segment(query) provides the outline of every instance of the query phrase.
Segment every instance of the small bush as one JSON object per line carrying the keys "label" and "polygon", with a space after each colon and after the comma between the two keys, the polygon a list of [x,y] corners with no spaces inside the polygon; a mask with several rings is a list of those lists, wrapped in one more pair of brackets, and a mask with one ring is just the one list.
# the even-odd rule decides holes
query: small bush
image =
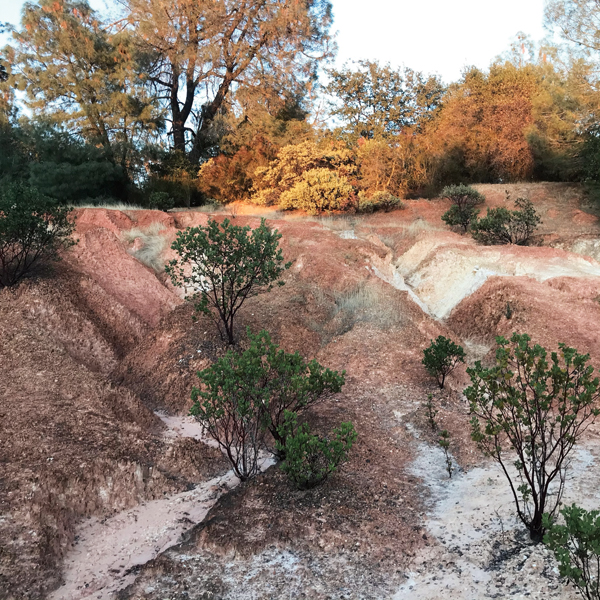
{"label": "small bush", "polygon": [[256,335],[249,334],[250,347],[242,353],[228,352],[211,366],[198,373],[201,384],[201,388],[194,388],[192,394],[193,405],[191,412],[227,455],[237,476],[243,481],[259,473],[259,456],[262,450],[282,456],[287,446],[286,434],[291,431],[292,420],[286,427],[284,420],[288,415],[295,415],[330,395],[339,392],[344,384],[345,372],[340,373],[324,368],[315,360],[307,361],[297,353],[287,353],[272,342],[268,332],[262,331]]}
{"label": "small bush", "polygon": [[0,194],[0,288],[14,285],[24,277],[30,274],[44,262],[59,260],[59,250],[68,248],[76,243],[71,237],[75,227],[74,221],[70,219],[71,208],[59,205],[57,201],[42,194],[35,188],[19,183],[8,185]]}
{"label": "small bush", "polygon": [[167,192],[161,191],[155,191],[150,194],[148,204],[150,209],[156,210],[160,210],[166,212],[171,209],[173,209],[175,205],[175,201]]}
{"label": "small bush", "polygon": [[346,210],[351,203],[354,189],[345,177],[339,175],[335,172],[325,168],[317,168],[305,172],[297,183],[290,189],[282,193],[280,198],[279,207],[284,210],[295,209],[305,210],[309,215],[316,215],[325,211]]}
{"label": "small bush", "polygon": [[461,184],[448,186],[443,189],[441,196],[449,199],[452,203],[451,208],[442,216],[442,220],[450,226],[461,226],[464,232],[468,231],[470,224],[476,219],[479,212],[475,207],[485,201],[485,197],[476,190],[470,186]]}
{"label": "small bush", "polygon": [[564,519],[565,525],[559,525],[545,514],[544,525],[548,528],[544,540],[545,544],[553,551],[559,566],[559,573],[576,587],[584,598],[588,600],[600,600],[600,510],[587,511],[573,504],[562,509],[560,513]]}
{"label": "small bush", "polygon": [[350,422],[342,423],[339,428],[334,429],[330,437],[321,437],[311,433],[309,426],[305,423],[298,426],[296,413],[287,412],[284,424],[281,428],[282,433],[285,429],[285,444],[278,446],[280,451],[286,456],[281,468],[298,489],[304,490],[312,488],[326,480],[328,476],[337,470],[340,464],[348,459],[348,454],[358,435]]}
{"label": "small bush", "polygon": [[443,389],[446,377],[449,374],[456,368],[459,363],[465,363],[464,359],[466,355],[462,347],[456,344],[449,339],[439,335],[435,342],[432,340],[431,345],[423,351],[424,356],[422,363],[430,375],[436,377],[440,389]]}
{"label": "small bush", "polygon": [[358,196],[357,210],[361,213],[372,213],[381,210],[385,212],[388,212],[395,209],[400,209],[404,207],[401,199],[386,191],[380,191],[373,193],[369,199],[365,193],[361,191]]}
{"label": "small bush", "polygon": [[228,218],[220,224],[210,218],[207,225],[179,231],[171,247],[179,256],[164,268],[170,276],[173,285],[194,290],[191,298],[200,300],[196,303],[196,311],[213,317],[221,335],[230,344],[235,344],[234,323],[236,315],[246,299],[272,289],[276,285],[285,285],[280,278],[292,263],[284,263],[282,252],[279,247],[280,233],[269,228],[263,218],[259,227],[253,230],[248,226],[233,226]]}
{"label": "small bush", "polygon": [[[531,539],[537,543],[542,541],[544,533],[543,516],[546,512],[552,518],[557,512],[565,487],[571,452],[585,431],[600,413],[597,406],[600,395],[600,379],[594,376],[594,368],[588,364],[589,355],[581,355],[574,349],[559,343],[559,351],[550,354],[540,345],[531,345],[529,335],[514,333],[510,341],[498,336],[495,366],[485,369],[478,360],[473,368],[466,369],[473,383],[464,392],[470,404],[472,437],[484,453],[499,463],[510,485],[519,518],[529,531]],[[510,472],[507,465],[514,465],[516,472]]]}
{"label": "small bush", "polygon": [[541,221],[531,201],[523,198],[519,198],[514,202],[518,210],[511,211],[503,207],[488,210],[486,216],[473,222],[471,228],[473,237],[479,242],[486,245],[507,244],[523,245],[527,243],[537,228]]}

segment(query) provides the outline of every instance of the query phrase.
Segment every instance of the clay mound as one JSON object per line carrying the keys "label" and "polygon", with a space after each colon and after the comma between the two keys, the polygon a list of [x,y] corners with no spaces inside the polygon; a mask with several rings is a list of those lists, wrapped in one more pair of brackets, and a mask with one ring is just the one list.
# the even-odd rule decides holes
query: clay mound
{"label": "clay mound", "polygon": [[528,333],[534,342],[542,345],[551,350],[556,350],[560,341],[584,353],[591,353],[592,363],[597,365],[600,359],[600,304],[598,300],[600,293],[600,277],[584,279],[563,277],[541,282],[529,277],[506,278],[502,277],[491,277],[483,286],[457,306],[448,319],[447,325],[463,338],[474,338],[492,343],[498,334],[509,338],[513,332]]}
{"label": "clay mound", "polygon": [[471,295],[491,277],[500,276],[527,276],[542,281],[557,277],[600,277],[600,264],[592,259],[557,249],[545,247],[496,246],[479,246],[471,239],[450,233],[434,234],[423,234],[411,248],[397,259],[394,265],[397,271],[436,317],[445,318],[465,298]]}
{"label": "clay mound", "polygon": [[112,231],[102,228],[95,228],[82,232],[79,236],[79,243],[67,254],[67,259],[72,268],[89,276],[112,297],[147,323],[154,326],[181,301],[161,283],[154,272],[128,253],[125,246]]}

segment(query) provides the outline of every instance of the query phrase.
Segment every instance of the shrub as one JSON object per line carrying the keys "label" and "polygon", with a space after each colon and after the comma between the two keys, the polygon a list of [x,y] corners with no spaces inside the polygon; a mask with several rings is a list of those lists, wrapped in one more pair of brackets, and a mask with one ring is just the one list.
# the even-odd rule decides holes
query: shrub
{"label": "shrub", "polygon": [[560,512],[564,519],[565,525],[559,525],[546,515],[545,522],[547,532],[544,538],[545,544],[553,551],[559,566],[559,574],[572,583],[586,600],[600,600],[600,510],[587,511],[574,504],[563,508]]}
{"label": "shrub", "polygon": [[321,437],[310,432],[309,426],[305,423],[298,426],[296,413],[286,412],[285,421],[280,429],[285,437],[285,444],[278,444],[278,448],[286,456],[281,468],[298,489],[304,490],[312,488],[326,480],[328,476],[337,470],[340,464],[348,459],[348,454],[358,435],[350,422],[342,423],[339,428],[334,429],[330,437]]}
{"label": "shrub", "polygon": [[161,191],[155,191],[150,194],[148,204],[149,208],[155,210],[160,210],[166,212],[171,209],[173,209],[175,205],[175,201],[167,192]]}
{"label": "shrub", "polygon": [[450,226],[458,226],[462,227],[464,232],[468,231],[471,222],[475,220],[479,212],[475,207],[485,201],[485,197],[472,187],[467,185],[460,184],[448,186],[443,189],[441,196],[448,199],[452,202],[451,208],[442,216],[442,220]]}
{"label": "shrub", "polygon": [[220,224],[210,218],[206,227],[187,228],[184,232],[179,232],[171,247],[180,257],[168,263],[166,270],[175,286],[191,287],[193,292],[191,298],[198,300],[195,305],[197,312],[213,317],[221,335],[230,344],[234,344],[234,319],[247,298],[272,289],[274,285],[284,285],[280,278],[284,271],[290,267],[292,263],[284,263],[282,252],[278,245],[281,234],[267,227],[265,219],[261,220],[260,226],[252,231],[249,226],[233,226],[227,218]]}
{"label": "shrub", "polygon": [[[593,377],[594,369],[588,365],[589,355],[579,355],[575,349],[559,343],[559,352],[551,353],[549,365],[546,349],[536,344],[532,346],[528,335],[514,333],[510,341],[501,337],[497,338],[496,365],[485,369],[479,361],[467,370],[473,384],[464,391],[470,404],[472,436],[483,452],[499,463],[508,479],[514,498],[519,518],[528,529],[532,540],[539,543],[544,535],[543,514],[554,515],[561,501],[570,454],[575,444],[590,423],[600,412],[595,406],[599,396],[600,379]],[[517,472],[513,475],[507,467],[513,463]]]}
{"label": "shrub", "polygon": [[423,351],[424,356],[422,362],[429,374],[436,377],[440,389],[443,389],[446,377],[449,374],[456,368],[459,363],[464,363],[465,352],[462,347],[456,344],[449,339],[440,335],[435,341],[431,340],[431,345]]}
{"label": "shrub", "polygon": [[[348,185],[346,178],[353,176],[356,172],[355,158],[352,152],[344,148],[326,148],[308,141],[300,144],[288,145],[280,150],[276,159],[272,161],[265,167],[258,167],[254,174],[254,192],[251,201],[257,204],[266,205],[281,204],[282,196],[296,186],[305,187],[301,185],[304,180],[306,184],[305,174],[314,170],[329,171],[336,175]],[[288,197],[286,201],[288,208],[293,208],[293,198]],[[326,175],[321,172],[321,179],[326,182]]]}
{"label": "shrub", "polygon": [[0,192],[0,288],[14,285],[24,277],[30,274],[44,262],[58,260],[60,250],[68,248],[76,243],[71,237],[75,227],[74,222],[70,217],[71,208],[58,205],[57,201],[42,194],[35,188],[19,183],[14,183],[9,185]]}
{"label": "shrub", "polygon": [[372,213],[381,210],[388,212],[395,209],[400,209],[404,207],[401,199],[386,191],[376,191],[369,199],[365,193],[361,191],[358,196],[358,212],[365,213]]}
{"label": "shrub", "polygon": [[315,215],[325,211],[344,210],[352,204],[354,189],[346,178],[329,169],[317,168],[305,172],[297,183],[290,189],[282,193],[279,202],[279,207],[284,210],[293,209],[305,210],[309,215]]}
{"label": "shrub", "polygon": [[201,389],[194,388],[192,394],[193,406],[191,411],[227,454],[238,477],[245,480],[259,472],[259,453],[262,449],[273,453],[273,445],[268,438],[270,432],[276,443],[276,453],[286,448],[288,427],[283,427],[285,416],[302,411],[327,395],[339,392],[343,386],[345,374],[324,368],[315,360],[307,362],[297,353],[287,353],[275,346],[266,330],[256,335],[249,334],[250,347],[242,353],[229,352],[210,367],[197,374],[202,384]]}
{"label": "shrub", "polygon": [[530,200],[519,197],[515,202],[515,206],[520,210],[511,211],[503,207],[488,209],[486,217],[474,221],[471,228],[473,237],[479,242],[487,245],[502,244],[510,244],[523,245],[527,243],[541,222],[540,218]]}

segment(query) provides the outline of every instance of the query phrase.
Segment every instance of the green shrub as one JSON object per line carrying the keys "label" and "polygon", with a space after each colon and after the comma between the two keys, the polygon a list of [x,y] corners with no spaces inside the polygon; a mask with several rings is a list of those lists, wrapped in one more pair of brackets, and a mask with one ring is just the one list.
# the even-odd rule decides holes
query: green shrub
{"label": "green shrub", "polygon": [[[530,345],[531,337],[514,333],[510,341],[497,337],[496,365],[485,369],[479,361],[467,371],[473,384],[464,391],[470,404],[472,437],[482,451],[500,464],[509,482],[519,518],[528,529],[532,540],[540,543],[544,533],[543,518],[544,512],[553,517],[561,502],[572,449],[585,430],[600,412],[596,406],[599,398],[600,379],[594,376],[594,368],[588,365],[589,355],[579,355],[575,349],[559,343],[559,352],[553,352],[548,360],[547,350],[538,345]],[[515,475],[507,469],[507,465],[515,465]]]}
{"label": "green shrub", "polygon": [[290,189],[280,195],[279,207],[284,210],[295,209],[305,210],[309,215],[315,215],[325,211],[346,210],[352,203],[354,189],[345,177],[339,175],[335,172],[325,168],[317,168],[305,172],[297,183]]}
{"label": "green shrub", "polygon": [[436,377],[440,389],[443,389],[446,377],[449,374],[456,368],[459,363],[464,363],[465,353],[462,347],[456,344],[449,339],[440,335],[435,341],[431,340],[431,345],[423,351],[424,356],[422,362],[429,374]]}
{"label": "green shrub", "polygon": [[485,201],[485,197],[472,187],[467,185],[460,184],[448,186],[443,189],[441,196],[448,199],[452,202],[451,208],[442,216],[442,220],[450,226],[461,226],[464,232],[468,231],[471,222],[475,220],[479,212],[475,207]]}
{"label": "green shrub", "polygon": [[248,226],[234,226],[227,218],[220,224],[210,218],[207,227],[188,228],[178,234],[171,247],[180,256],[165,267],[175,286],[193,289],[191,298],[196,300],[196,310],[213,318],[221,335],[230,344],[234,344],[234,319],[247,298],[272,289],[274,285],[284,285],[280,277],[292,264],[283,262],[282,250],[277,246],[282,234],[267,227],[265,218],[261,220],[260,226],[253,230]]}
{"label": "green shrub", "polygon": [[544,524],[548,528],[544,540],[545,544],[553,551],[559,566],[559,573],[576,587],[584,598],[588,600],[600,600],[600,510],[587,511],[573,504],[562,509],[560,513],[564,519],[565,525],[559,525],[545,514]]}
{"label": "green shrub", "polygon": [[395,209],[400,209],[404,207],[401,199],[386,191],[376,191],[369,199],[364,192],[360,191],[358,195],[358,201],[357,210],[361,213],[372,213],[381,210],[388,212]]}
{"label": "green shrub", "polygon": [[523,198],[519,198],[515,201],[515,205],[519,210],[512,211],[502,207],[488,210],[486,216],[473,222],[471,228],[474,239],[486,245],[503,244],[510,244],[523,245],[527,243],[537,228],[541,221],[531,201]]}
{"label": "green shrub", "polygon": [[278,444],[279,450],[286,456],[281,468],[298,489],[304,490],[312,488],[326,480],[328,476],[337,470],[340,464],[348,459],[348,454],[358,435],[350,422],[342,423],[339,428],[334,429],[330,437],[321,437],[310,432],[309,426],[305,423],[298,426],[296,413],[286,412],[284,424],[279,428],[286,439],[285,444]]}
{"label": "green shrub", "polygon": [[[210,367],[198,373],[202,388],[194,388],[192,394],[193,405],[191,412],[226,453],[238,478],[245,480],[259,472],[259,454],[261,450],[281,454],[287,446],[286,434],[290,431],[289,423],[285,428],[284,417],[300,412],[329,395],[340,391],[344,383],[345,374],[324,368],[315,360],[307,362],[297,353],[287,353],[274,344],[266,330],[256,335],[248,333],[250,344],[248,349],[241,353],[229,352]],[[276,443],[274,451],[269,433]]]}
{"label": "green shrub", "polygon": [[57,201],[42,194],[35,188],[22,183],[14,183],[5,187],[0,193],[0,288],[14,285],[24,277],[33,273],[35,269],[45,262],[58,260],[60,250],[68,248],[76,243],[71,237],[75,227],[74,222],[70,217],[71,208],[59,205]]}
{"label": "green shrub", "polygon": [[149,208],[155,210],[160,210],[166,212],[169,210],[174,208],[175,202],[173,198],[167,192],[161,191],[155,191],[150,194],[149,198],[148,203]]}

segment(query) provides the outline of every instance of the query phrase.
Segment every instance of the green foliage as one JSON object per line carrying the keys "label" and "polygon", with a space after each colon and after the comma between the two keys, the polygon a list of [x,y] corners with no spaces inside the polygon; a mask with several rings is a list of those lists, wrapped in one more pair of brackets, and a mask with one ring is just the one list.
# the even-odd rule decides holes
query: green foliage
{"label": "green foliage", "polygon": [[262,449],[273,453],[271,438],[275,441],[277,452],[285,453],[289,428],[284,427],[286,415],[295,415],[331,394],[339,392],[344,384],[345,372],[339,373],[322,367],[316,360],[306,361],[297,353],[287,353],[275,346],[266,330],[256,335],[248,333],[250,344],[248,349],[241,353],[229,352],[210,367],[197,374],[202,384],[201,389],[194,389],[192,396],[194,403],[191,411],[227,454],[238,477],[246,479],[256,474],[259,468],[259,454]]}
{"label": "green foliage", "polygon": [[428,399],[426,405],[426,411],[428,423],[432,431],[435,431],[439,428],[435,419],[438,411],[435,407],[433,400],[433,395],[429,392]]}
{"label": "green foliage", "polygon": [[28,3],[22,13],[21,30],[12,32],[16,45],[4,49],[9,61],[13,66],[10,81],[26,92],[26,105],[37,116],[42,115],[63,126],[95,144],[101,145],[110,155],[113,162],[127,169],[134,159],[136,144],[145,143],[162,128],[162,120],[156,108],[158,101],[143,84],[145,79],[139,75],[134,57],[136,45],[126,30],[116,33],[110,33],[98,14],[84,1],[62,0],[39,0],[38,3]]}
{"label": "green foliage", "polygon": [[443,389],[446,377],[449,374],[457,367],[459,363],[464,363],[465,353],[462,347],[456,344],[449,339],[441,335],[434,341],[432,340],[431,345],[423,351],[424,356],[422,362],[429,374],[436,377],[440,389]]}
{"label": "green foliage", "polygon": [[166,192],[155,191],[150,194],[148,204],[149,208],[152,209],[159,210],[167,212],[169,210],[174,208],[175,204],[174,199]]}
{"label": "green foliage", "polygon": [[600,600],[600,510],[587,511],[574,504],[563,508],[560,512],[564,520],[564,525],[560,525],[546,514],[543,522],[548,531],[544,537],[544,543],[553,551],[559,566],[559,573],[576,587],[584,598],[588,600]]}
{"label": "green foliage", "polygon": [[486,216],[480,219],[475,219],[471,226],[473,238],[486,245],[503,244],[510,244],[523,245],[527,243],[541,222],[540,218],[530,200],[523,198],[519,198],[514,202],[518,210],[511,211],[503,207],[488,209]]}
{"label": "green foliage", "polygon": [[312,488],[326,480],[328,476],[337,470],[341,463],[348,459],[348,454],[358,435],[350,422],[343,423],[327,437],[321,437],[311,433],[309,426],[305,423],[298,425],[296,413],[286,412],[284,422],[280,429],[281,433],[285,440],[284,444],[278,443],[278,449],[284,454],[285,458],[281,468],[298,489],[303,490]]}
{"label": "green foliage", "polygon": [[36,189],[21,183],[12,183],[0,190],[0,288],[14,285],[24,277],[33,273],[35,269],[45,262],[59,260],[59,250],[68,248],[75,243],[70,237],[74,230],[74,222],[69,218],[70,208],[60,207],[56,201],[43,195]]}
{"label": "green foliage", "polygon": [[401,199],[386,191],[380,191],[374,192],[369,198],[362,190],[358,195],[357,211],[361,213],[372,213],[381,210],[388,212],[392,210],[404,208],[404,204],[402,203]]}
{"label": "green foliage", "polygon": [[444,453],[445,459],[446,470],[450,478],[452,477],[453,469],[452,457],[451,457],[449,449],[450,447],[450,435],[447,430],[442,430],[439,437],[438,442]]}
{"label": "green foliage", "polygon": [[347,179],[328,169],[316,168],[305,172],[297,183],[290,189],[280,195],[279,207],[284,210],[295,209],[303,210],[312,216],[324,212],[343,210],[352,204],[354,189]]}
{"label": "green foliage", "polygon": [[[467,371],[473,384],[464,391],[470,404],[472,437],[486,455],[490,456],[500,464],[509,482],[515,501],[519,518],[528,529],[532,540],[541,542],[544,532],[542,517],[545,512],[553,517],[562,498],[571,451],[587,427],[599,413],[596,404],[599,397],[600,380],[594,376],[594,368],[588,365],[589,355],[581,355],[574,349],[559,343],[559,352],[552,352],[548,361],[547,351],[539,345],[531,345],[529,336],[514,333],[510,341],[497,337],[496,365],[485,369],[479,361]],[[508,464],[514,464],[515,472],[508,469]]]}
{"label": "green foliage", "polygon": [[460,226],[465,233],[469,228],[471,222],[475,220],[479,212],[475,207],[485,201],[485,197],[472,187],[464,184],[447,186],[442,190],[441,197],[449,199],[452,203],[451,208],[442,216],[442,220],[450,226]]}
{"label": "green foliage", "polygon": [[278,244],[281,237],[277,230],[271,230],[263,218],[259,227],[253,230],[248,226],[235,226],[226,218],[221,224],[210,218],[207,226],[190,228],[178,233],[171,247],[180,256],[165,267],[175,286],[184,287],[196,301],[196,311],[214,317],[222,337],[226,338],[229,344],[234,344],[234,319],[247,298],[272,290],[274,285],[284,285],[281,276],[292,263],[284,263],[282,252]]}

